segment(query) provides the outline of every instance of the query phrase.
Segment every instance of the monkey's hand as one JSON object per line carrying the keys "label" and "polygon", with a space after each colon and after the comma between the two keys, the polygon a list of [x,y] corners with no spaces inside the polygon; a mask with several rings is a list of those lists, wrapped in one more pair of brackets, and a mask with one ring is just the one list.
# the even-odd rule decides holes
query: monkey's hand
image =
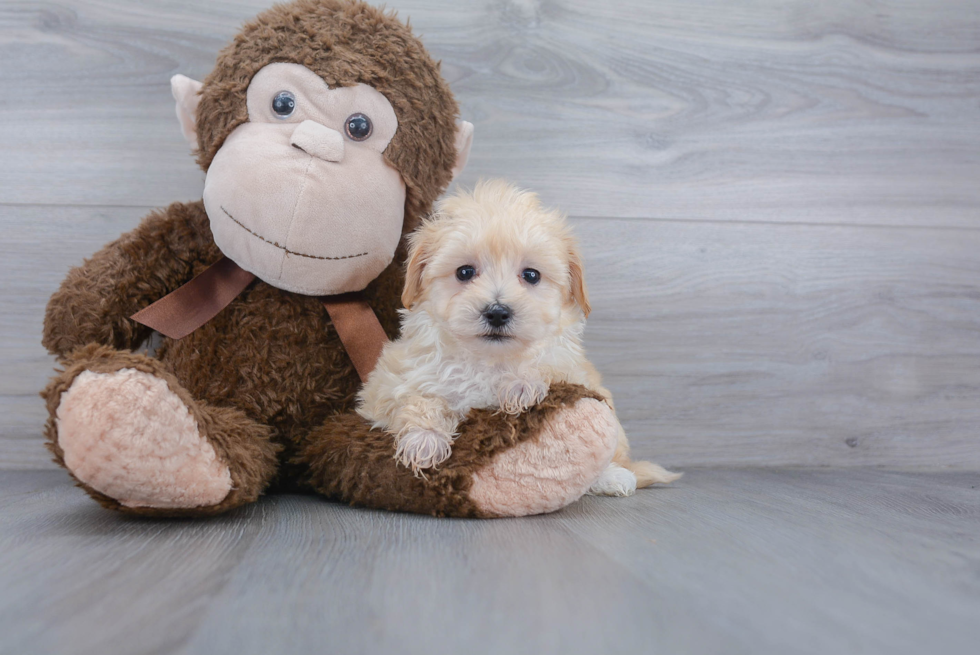
{"label": "monkey's hand", "polygon": [[84,344],[97,343],[121,349],[135,349],[151,334],[151,329],[131,320],[129,316],[181,286],[193,277],[196,265],[209,265],[221,256],[213,241],[202,202],[188,204],[174,203],[165,210],[152,213],[134,230],[107,245],[80,266],[73,268],[49,301],[46,310],[42,343],[51,353],[61,357]]}

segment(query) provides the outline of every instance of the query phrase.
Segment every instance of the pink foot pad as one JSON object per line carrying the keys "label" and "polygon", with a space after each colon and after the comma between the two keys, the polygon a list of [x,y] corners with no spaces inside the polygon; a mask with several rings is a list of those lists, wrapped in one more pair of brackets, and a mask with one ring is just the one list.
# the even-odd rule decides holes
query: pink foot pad
{"label": "pink foot pad", "polygon": [[83,483],[129,507],[188,508],[216,505],[224,499],[232,488],[230,470],[218,458],[212,445],[200,434],[196,421],[185,405],[163,380],[150,374],[132,369],[123,369],[110,373],[83,372],[76,377],[68,390],[63,393],[56,413],[59,445],[63,451],[66,467]]}
{"label": "pink foot pad", "polygon": [[599,401],[587,398],[578,401],[574,406],[558,412],[536,439],[526,441],[496,456],[489,464],[474,475],[469,497],[484,511],[501,516],[522,516],[554,511],[576,500],[587,492],[613,458],[619,432],[611,409]]}

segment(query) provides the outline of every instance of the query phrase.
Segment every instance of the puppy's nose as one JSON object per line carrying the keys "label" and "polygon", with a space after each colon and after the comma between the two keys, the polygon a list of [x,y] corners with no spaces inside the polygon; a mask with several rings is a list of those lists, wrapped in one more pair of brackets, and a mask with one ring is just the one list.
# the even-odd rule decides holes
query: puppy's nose
{"label": "puppy's nose", "polygon": [[489,325],[495,328],[499,328],[505,326],[511,317],[511,310],[508,306],[497,303],[484,308],[483,316]]}
{"label": "puppy's nose", "polygon": [[342,135],[337,131],[311,120],[305,120],[296,127],[291,136],[290,143],[310,155],[331,162],[340,162],[344,156],[344,144]]}

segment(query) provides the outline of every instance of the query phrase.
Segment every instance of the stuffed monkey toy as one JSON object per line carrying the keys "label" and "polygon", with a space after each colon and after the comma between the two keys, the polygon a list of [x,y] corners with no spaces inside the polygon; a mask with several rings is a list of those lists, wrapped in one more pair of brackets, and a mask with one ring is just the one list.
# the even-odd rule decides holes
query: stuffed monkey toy
{"label": "stuffed monkey toy", "polygon": [[[402,241],[466,162],[473,126],[458,120],[458,107],[436,64],[408,28],[391,15],[355,0],[300,0],[272,8],[244,26],[203,83],[177,75],[172,81],[180,124],[206,174],[203,200],[159,210],[70,272],[46,308],[43,343],[63,367],[43,393],[50,415],[45,431],[49,449],[88,494],[106,508],[143,516],[214,516],[253,501],[270,489],[307,490],[354,505],[448,516],[516,516],[555,510],[581,497],[611,459],[617,437],[610,409],[582,387],[560,385],[539,405],[516,417],[475,410],[462,427],[450,460],[419,478],[395,461],[392,436],[372,429],[352,410],[356,393],[385,339],[396,337],[405,251]],[[153,353],[141,348],[154,328],[165,335]]]}

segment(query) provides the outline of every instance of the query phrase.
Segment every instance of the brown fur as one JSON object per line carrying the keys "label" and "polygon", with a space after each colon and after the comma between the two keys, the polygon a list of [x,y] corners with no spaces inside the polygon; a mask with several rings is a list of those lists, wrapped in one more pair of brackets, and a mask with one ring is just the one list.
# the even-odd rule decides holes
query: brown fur
{"label": "brown fur", "polygon": [[[230,470],[235,489],[219,505],[186,510],[130,509],[82,484],[86,491],[106,508],[145,516],[212,515],[252,501],[272,483],[285,487],[304,479],[307,487],[356,504],[437,514],[472,516],[480,514],[466,496],[471,473],[496,453],[535,436],[539,427],[557,408],[582,395],[581,389],[552,394],[550,402],[523,416],[509,419],[480,412],[466,424],[458,452],[443,470],[423,481],[396,467],[389,438],[381,438],[350,412],[360,382],[318,298],[285,292],[257,280],[213,319],[181,341],[165,339],[154,357],[127,352],[141,344],[151,332],[127,317],[181,286],[220,258],[202,202],[176,204],[147,216],[137,228],[109,244],[70,273],[47,305],[42,343],[65,365],[43,392],[50,414],[45,433],[56,462],[65,466],[54,417],[62,394],[82,370],[108,372],[130,367],[160,377],[187,404],[200,429]],[[253,74],[272,61],[293,61],[311,68],[332,85],[371,84],[389,99],[399,119],[399,129],[384,155],[402,175],[407,187],[405,230],[415,224],[449,182],[455,158],[454,137],[457,106],[437,67],[408,28],[389,15],[362,3],[333,0],[300,0],[269,10],[250,23],[220,55],[215,69],[205,82],[198,114],[199,162],[205,170],[228,134],[247,117],[244,94]],[[364,291],[389,337],[396,337],[405,248],[400,247],[392,264]]]}

